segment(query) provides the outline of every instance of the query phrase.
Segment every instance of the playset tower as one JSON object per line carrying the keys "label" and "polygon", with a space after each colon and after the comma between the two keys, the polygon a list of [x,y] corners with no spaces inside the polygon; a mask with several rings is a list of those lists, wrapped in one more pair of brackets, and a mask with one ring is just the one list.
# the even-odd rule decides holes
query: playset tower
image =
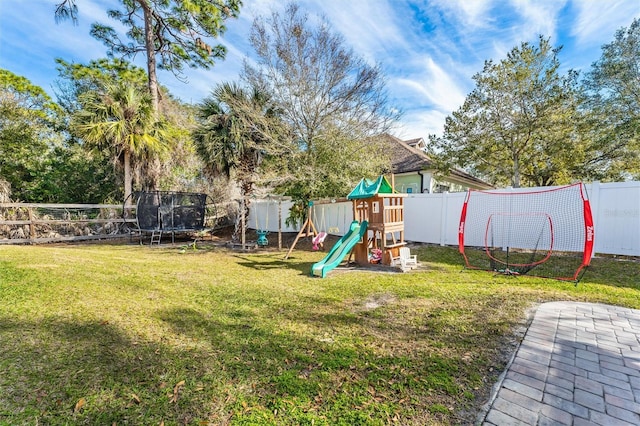
{"label": "playset tower", "polygon": [[373,263],[380,263],[384,265],[391,265],[393,258],[399,256],[399,248],[405,245],[404,236],[404,199],[408,194],[395,192],[392,184],[383,175],[374,180],[362,179],[349,195],[348,199],[352,201],[354,221],[363,222],[368,222],[367,231],[362,240],[354,248],[355,261],[361,265]]}

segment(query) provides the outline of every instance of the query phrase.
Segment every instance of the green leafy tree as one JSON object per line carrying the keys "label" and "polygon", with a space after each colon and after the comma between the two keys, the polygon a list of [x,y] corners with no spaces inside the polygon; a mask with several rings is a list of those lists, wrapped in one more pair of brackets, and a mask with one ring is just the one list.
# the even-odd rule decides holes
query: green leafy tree
{"label": "green leafy tree", "polygon": [[98,149],[109,149],[116,163],[122,166],[124,173],[124,194],[125,200],[130,201],[130,196],[132,192],[132,161],[147,161],[153,156],[168,150],[167,139],[163,137],[164,131],[164,123],[157,121],[148,93],[140,91],[133,85],[126,82],[119,82],[108,86],[105,92],[91,91],[82,94],[79,100],[83,107],[72,116],[71,127],[72,132],[86,143]]}
{"label": "green leafy tree", "polygon": [[54,148],[43,162],[34,180],[34,192],[40,194],[39,201],[55,203],[90,203],[94,204],[117,200],[122,200],[122,188],[117,185],[117,177],[109,159],[103,152],[90,151],[77,144],[63,144]]}
{"label": "green leafy tree", "polygon": [[298,149],[290,153],[288,167],[281,169],[282,177],[279,190],[300,200],[303,205],[308,198],[345,195],[362,176],[375,176],[388,167],[389,161],[381,144],[370,137],[387,131],[399,115],[388,104],[384,76],[379,66],[371,66],[344,45],[344,39],[332,32],[326,20],[320,20],[317,24],[301,11],[296,3],[290,3],[283,14],[273,12],[269,18],[260,17],[254,21],[250,38],[257,57],[256,63],[246,62],[243,79],[269,93],[282,111],[282,115],[297,142]]}
{"label": "green leafy tree", "polygon": [[[179,77],[185,65],[208,68],[217,60],[225,59],[226,49],[222,44],[213,44],[213,40],[224,33],[226,29],[224,24],[227,19],[237,17],[242,3],[238,0],[120,0],[122,8],[107,11],[110,17],[117,20],[128,29],[126,35],[129,40],[123,40],[113,27],[97,23],[92,25],[91,34],[106,45],[111,56],[132,57],[142,52],[147,58],[148,85],[154,111],[158,111],[159,97],[157,68],[169,70]],[[56,19],[77,19],[77,9],[76,0],[64,0],[57,4]]]}
{"label": "green leafy tree", "polygon": [[62,141],[58,132],[62,116],[62,109],[39,87],[31,83],[28,79],[14,74],[8,70],[0,69],[0,176],[10,184],[14,199],[33,202],[41,201],[47,196],[37,191],[37,177],[42,171],[46,160],[52,149]]}
{"label": "green leafy tree", "polygon": [[163,102],[162,113],[168,123],[166,136],[172,140],[172,146],[171,155],[164,157],[162,162],[156,164],[160,167],[155,172],[158,182],[158,187],[162,189],[196,192],[210,193],[214,199],[213,194],[217,191],[212,191],[214,185],[203,171],[206,166],[197,153],[192,135],[197,126],[197,120],[198,110],[197,106],[184,104],[168,95]]}
{"label": "green leafy tree", "polygon": [[623,179],[631,177],[640,180],[640,19],[635,19],[629,28],[622,28],[617,31],[612,42],[602,47],[602,55],[592,66],[584,81],[585,87],[588,93],[588,106],[590,113],[590,129],[593,140],[591,147],[593,154],[589,162],[584,165],[595,179]]}
{"label": "green leafy tree", "polygon": [[447,117],[442,138],[431,135],[429,149],[443,172],[453,167],[459,167],[481,176],[496,185],[527,186],[563,184],[578,177],[573,173],[580,170],[576,166],[584,161],[584,141],[576,126],[580,121],[579,107],[581,99],[576,73],[571,71],[565,77],[559,74],[558,48],[553,48],[548,40],[541,36],[537,45],[526,42],[511,50],[505,59],[497,63],[486,61],[482,72],[473,76],[476,86],[466,99],[462,107]]}

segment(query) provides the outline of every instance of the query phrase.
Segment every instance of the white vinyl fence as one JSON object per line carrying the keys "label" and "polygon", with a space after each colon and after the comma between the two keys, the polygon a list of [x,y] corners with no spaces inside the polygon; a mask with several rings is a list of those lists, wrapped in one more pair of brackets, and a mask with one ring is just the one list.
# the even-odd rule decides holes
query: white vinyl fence
{"label": "white vinyl fence", "polygon": [[[595,229],[595,253],[634,256],[640,256],[640,181],[614,183],[593,183],[585,185],[591,206]],[[447,245],[457,245],[459,219],[466,193],[444,193],[442,194],[409,194],[405,201],[405,239],[409,241]],[[315,205],[312,215],[317,230],[327,232],[336,229],[340,232],[328,232],[342,236],[353,219],[350,201]],[[257,201],[251,210],[248,226],[252,228],[256,226],[256,210],[259,227],[264,227],[271,232],[278,232],[278,202]],[[291,203],[283,201],[281,205],[282,232],[296,232],[300,229],[289,228],[284,225]],[[538,188],[505,189],[501,191],[538,191],[550,188]]]}

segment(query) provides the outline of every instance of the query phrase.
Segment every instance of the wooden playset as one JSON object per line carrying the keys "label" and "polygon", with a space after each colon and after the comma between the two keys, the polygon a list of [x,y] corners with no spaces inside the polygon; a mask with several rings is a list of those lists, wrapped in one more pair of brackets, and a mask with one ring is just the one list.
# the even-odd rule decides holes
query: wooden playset
{"label": "wooden playset", "polygon": [[366,221],[368,225],[367,231],[362,240],[353,249],[355,261],[360,265],[366,265],[372,263],[379,263],[385,265],[392,265],[395,259],[399,257],[399,249],[406,245],[404,238],[404,199],[408,194],[394,192],[393,185],[382,175],[374,181],[363,179],[349,194],[348,199],[352,200],[354,221],[362,222]]}

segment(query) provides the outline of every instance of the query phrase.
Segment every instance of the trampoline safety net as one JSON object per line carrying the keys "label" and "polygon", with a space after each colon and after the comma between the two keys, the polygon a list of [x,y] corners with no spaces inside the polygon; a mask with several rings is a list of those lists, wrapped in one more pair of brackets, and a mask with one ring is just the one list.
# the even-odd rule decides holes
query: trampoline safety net
{"label": "trampoline safety net", "polygon": [[152,192],[141,192],[137,194],[136,213],[139,229],[145,231],[192,231],[204,229],[207,194],[160,191]]}

